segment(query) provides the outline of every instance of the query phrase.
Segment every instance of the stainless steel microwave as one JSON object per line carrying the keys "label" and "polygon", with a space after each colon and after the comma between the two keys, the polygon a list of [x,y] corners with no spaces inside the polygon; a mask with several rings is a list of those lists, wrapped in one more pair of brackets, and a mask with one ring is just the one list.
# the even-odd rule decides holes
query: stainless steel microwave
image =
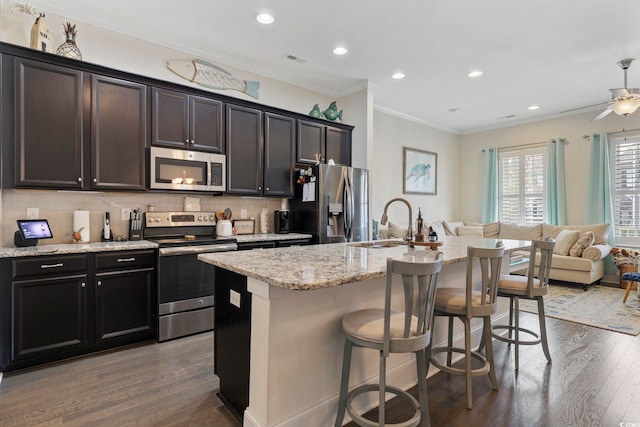
{"label": "stainless steel microwave", "polygon": [[226,159],[225,155],[166,148],[150,147],[150,189],[157,189],[175,190],[184,191],[205,191],[222,192],[226,190]]}

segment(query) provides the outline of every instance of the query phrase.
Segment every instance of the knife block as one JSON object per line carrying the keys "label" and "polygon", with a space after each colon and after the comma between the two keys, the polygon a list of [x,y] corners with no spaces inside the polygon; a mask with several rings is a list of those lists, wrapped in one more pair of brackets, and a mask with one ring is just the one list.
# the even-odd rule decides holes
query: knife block
{"label": "knife block", "polygon": [[133,219],[129,221],[129,238],[128,236],[129,241],[133,241],[142,240],[142,239],[141,221]]}

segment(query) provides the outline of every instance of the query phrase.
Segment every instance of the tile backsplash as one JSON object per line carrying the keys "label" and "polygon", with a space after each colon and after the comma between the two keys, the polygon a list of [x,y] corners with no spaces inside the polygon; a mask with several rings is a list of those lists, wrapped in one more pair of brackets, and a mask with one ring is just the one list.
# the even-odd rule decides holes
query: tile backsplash
{"label": "tile backsplash", "polygon": [[[113,237],[128,236],[128,221],[122,220],[121,212],[123,208],[147,210],[149,205],[153,205],[156,211],[183,211],[185,197],[198,197],[202,211],[214,211],[229,208],[233,213],[232,219],[240,219],[241,210],[246,209],[248,218],[258,219],[262,209],[267,208],[272,218],[273,211],[282,208],[282,199],[230,196],[216,196],[196,194],[137,193],[78,191],[31,190],[20,190],[4,189],[2,193],[2,226],[0,240],[2,247],[12,247],[14,233],[17,229],[16,220],[27,218],[27,208],[39,208],[39,218],[48,220],[54,237],[41,242],[41,244],[72,243],[73,211],[81,209],[90,211],[90,238],[92,242],[100,241],[104,212],[110,212]],[[271,232],[274,224],[270,224]]]}

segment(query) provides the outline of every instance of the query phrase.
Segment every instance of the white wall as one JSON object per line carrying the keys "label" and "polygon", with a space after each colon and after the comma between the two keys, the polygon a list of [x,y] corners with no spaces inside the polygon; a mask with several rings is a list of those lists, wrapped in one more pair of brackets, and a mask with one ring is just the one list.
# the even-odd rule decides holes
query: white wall
{"label": "white wall", "polygon": [[481,150],[486,148],[514,146],[547,141],[552,138],[566,138],[569,142],[565,149],[565,163],[567,206],[567,224],[583,224],[586,199],[586,191],[590,146],[589,139],[582,136],[597,133],[607,133],[640,128],[640,113],[624,118],[611,113],[605,118],[595,122],[590,120],[599,112],[589,112],[581,114],[489,131],[460,136],[460,192],[462,196],[459,213],[460,218],[469,221],[479,221],[481,214],[481,203],[483,164]]}
{"label": "white wall", "polygon": [[[460,185],[459,177],[460,169],[458,159],[460,155],[458,136],[376,110],[373,114],[373,149],[369,156],[370,160],[372,194],[371,217],[380,221],[386,201],[396,197],[403,197],[410,202],[414,210],[414,226],[419,207],[426,222],[447,219],[451,220],[458,218]],[[437,195],[425,195],[403,194],[403,146],[437,153]],[[407,226],[407,208],[399,203],[394,203],[388,210],[389,221]]]}

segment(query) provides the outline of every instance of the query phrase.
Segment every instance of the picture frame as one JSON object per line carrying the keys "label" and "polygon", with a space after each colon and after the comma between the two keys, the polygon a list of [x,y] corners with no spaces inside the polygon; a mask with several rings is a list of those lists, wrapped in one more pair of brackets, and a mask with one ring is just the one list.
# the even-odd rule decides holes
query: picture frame
{"label": "picture frame", "polygon": [[249,234],[255,234],[255,219],[238,219],[233,221],[233,227],[235,227],[238,235]]}
{"label": "picture frame", "polygon": [[437,195],[437,153],[407,147],[403,147],[403,193],[408,194]]}

